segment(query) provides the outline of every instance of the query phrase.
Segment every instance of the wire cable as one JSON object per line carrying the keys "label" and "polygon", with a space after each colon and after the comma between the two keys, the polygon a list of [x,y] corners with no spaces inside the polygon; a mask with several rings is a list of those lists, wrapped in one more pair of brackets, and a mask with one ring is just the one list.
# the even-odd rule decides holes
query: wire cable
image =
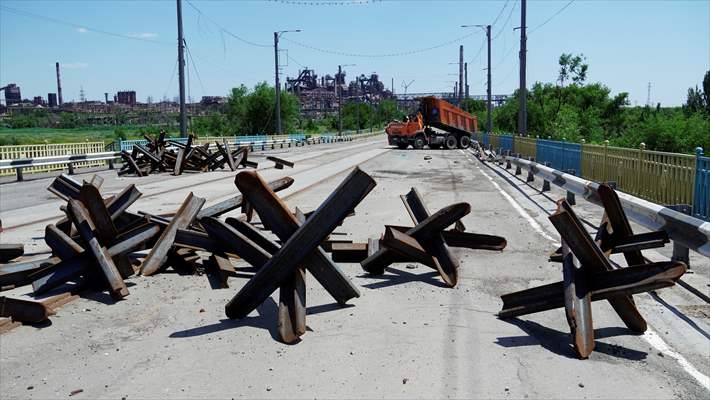
{"label": "wire cable", "polygon": [[340,1],[332,1],[328,0],[320,1],[313,1],[291,0],[267,0],[271,2],[291,5],[314,6],[339,6],[362,5],[366,5],[370,4],[379,3],[384,0],[362,0]]}
{"label": "wire cable", "polygon": [[503,26],[498,32],[498,33],[494,35],[493,40],[497,39],[506,29],[511,19],[512,15],[515,10],[517,4],[517,0],[513,3],[513,4],[506,20]]}
{"label": "wire cable", "polygon": [[102,30],[71,22],[30,12],[9,7],[4,5],[0,5],[0,9],[20,16],[38,19],[58,24],[72,27],[76,29],[80,32],[90,32],[97,33],[109,36],[146,42],[161,44],[168,44],[172,45],[174,43],[163,41],[161,41],[136,35],[123,34]]}
{"label": "wire cable", "polygon": [[481,54],[483,50],[484,47],[486,46],[487,42],[486,38],[484,38],[479,49],[472,59],[467,63],[472,64],[478,59],[478,58]]}
{"label": "wire cable", "polygon": [[207,93],[204,86],[202,81],[198,70],[195,63],[194,58],[191,53],[189,47],[186,45],[185,47],[187,51],[189,58],[199,82],[204,96]]}
{"label": "wire cable", "polygon": [[558,10],[542,23],[529,30],[528,34],[534,33],[533,32],[542,27],[548,23],[558,15],[563,12],[566,8],[570,6],[576,0],[571,0]]}
{"label": "wire cable", "polygon": [[230,36],[246,44],[256,47],[260,47],[264,48],[269,47],[274,47],[270,44],[264,44],[258,43],[245,39],[240,36],[235,34],[228,30],[218,23],[213,19],[203,12],[189,0],[185,0],[187,4],[191,7],[200,15],[219,28],[221,32],[225,33]]}
{"label": "wire cable", "polygon": [[479,33],[475,32],[451,40],[428,47],[397,52],[372,54],[356,53],[352,53],[327,49],[317,47],[302,43],[285,37],[280,39],[289,42],[301,47],[327,54],[352,57],[374,58],[394,57],[412,55],[422,53],[443,47],[463,41],[463,40]]}
{"label": "wire cable", "polygon": [[163,94],[163,95],[164,100],[167,96],[167,93],[171,86],[177,69],[178,64],[178,60],[176,59],[171,76],[167,87]]}
{"label": "wire cable", "polygon": [[491,25],[494,26],[497,22],[503,13],[507,6],[510,0],[506,0],[502,8],[494,20]]}

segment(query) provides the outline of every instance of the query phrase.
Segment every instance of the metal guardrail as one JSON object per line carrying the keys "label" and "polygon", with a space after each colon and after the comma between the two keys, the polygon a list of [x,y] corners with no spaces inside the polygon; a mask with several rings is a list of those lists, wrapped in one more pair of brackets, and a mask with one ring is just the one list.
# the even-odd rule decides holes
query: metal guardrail
{"label": "metal guardrail", "polygon": [[[108,160],[109,168],[113,170],[113,160],[120,157],[121,152],[119,149],[126,149],[130,144],[130,150],[136,144],[147,144],[147,140],[131,140],[119,142],[118,151],[94,152],[83,154],[71,154],[41,157],[24,157],[12,159],[0,159],[0,175],[9,170],[14,169],[19,182],[24,179],[23,172],[29,170],[35,170],[58,165],[62,169],[66,165],[72,175],[75,167],[90,165],[100,165]],[[272,139],[263,140],[263,136],[252,136],[250,141],[243,141],[244,136],[240,136],[237,144],[241,146],[249,146],[251,151],[281,148],[293,146],[341,142],[383,134],[383,130],[355,135],[331,136],[319,136],[307,138],[302,134],[290,135],[271,136]],[[204,137],[195,142],[195,144],[202,144],[209,143],[214,146],[214,141],[220,141],[235,137]],[[170,139],[170,140],[184,142],[187,138]],[[101,141],[97,147],[103,150],[104,145]],[[45,168],[48,172],[51,168]]]}
{"label": "metal guardrail", "polygon": [[[106,151],[104,142],[79,142],[77,143],[49,144],[19,145],[14,145],[0,146],[0,160],[9,160],[30,158],[71,155],[80,154],[94,153]],[[46,165],[26,168],[23,172],[30,173],[47,172],[55,169],[55,165]],[[74,165],[76,166],[98,166],[102,162],[86,162]],[[10,175],[14,172],[7,170],[0,170],[0,176]]]}
{"label": "metal guardrail", "polygon": [[710,157],[704,157],[702,148],[696,148],[696,163],[695,182],[693,204],[693,215],[706,220],[710,220]]}
{"label": "metal guardrail", "polygon": [[[651,230],[663,230],[667,232],[670,239],[705,256],[710,257],[710,223],[661,205],[639,198],[627,193],[617,191],[618,196],[628,217],[643,226]],[[584,197],[587,200],[598,205],[602,205],[597,193],[598,183],[565,173],[535,162],[516,157],[504,156],[511,163],[568,191]]]}
{"label": "metal guardrail", "polygon": [[54,165],[65,165],[68,167],[70,174],[73,174],[74,167],[76,163],[99,161],[109,161],[109,168],[113,169],[113,160],[120,157],[121,152],[102,152],[98,153],[93,153],[73,155],[55,156],[45,157],[25,158],[10,160],[0,160],[0,170],[15,169],[18,181],[23,181],[23,169],[27,168]]}

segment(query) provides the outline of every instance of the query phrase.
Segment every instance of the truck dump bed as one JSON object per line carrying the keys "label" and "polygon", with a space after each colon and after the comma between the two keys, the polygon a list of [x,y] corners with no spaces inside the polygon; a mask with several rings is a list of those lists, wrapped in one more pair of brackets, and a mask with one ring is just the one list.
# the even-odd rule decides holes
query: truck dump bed
{"label": "truck dump bed", "polygon": [[462,134],[472,134],[478,130],[476,116],[472,115],[453,105],[443,100],[431,96],[420,99],[420,111],[426,124],[433,127],[441,129],[448,132],[454,132]]}

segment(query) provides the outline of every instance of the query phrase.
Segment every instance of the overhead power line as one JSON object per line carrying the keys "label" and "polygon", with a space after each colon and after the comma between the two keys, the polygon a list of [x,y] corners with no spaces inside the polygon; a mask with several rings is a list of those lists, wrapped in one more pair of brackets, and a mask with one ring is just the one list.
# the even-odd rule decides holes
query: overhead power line
{"label": "overhead power line", "polygon": [[494,40],[498,38],[507,28],[517,4],[517,0],[516,0],[511,7],[510,11],[502,28],[494,35],[492,39]]}
{"label": "overhead power line", "polygon": [[287,41],[301,47],[317,51],[323,53],[334,55],[353,57],[372,58],[394,57],[411,55],[426,52],[460,42],[478,33],[477,31],[445,42],[434,45],[429,47],[396,52],[386,53],[367,54],[361,53],[353,53],[321,48],[302,43],[288,38],[281,38],[281,40]]}
{"label": "overhead power line", "polygon": [[472,64],[478,59],[478,58],[482,53],[483,48],[486,46],[487,41],[485,37],[484,37],[480,46],[477,52],[472,59],[467,63]]}
{"label": "overhead power line", "polygon": [[80,32],[91,32],[119,38],[162,44],[174,44],[171,42],[162,41],[144,37],[138,35],[133,35],[117,33],[89,27],[85,25],[67,21],[30,12],[9,7],[4,5],[0,5],[0,9],[13,14],[30,18],[38,19],[53,23],[72,27],[76,29]]}
{"label": "overhead power line", "polygon": [[256,47],[263,47],[261,48],[274,47],[270,44],[263,44],[254,42],[244,38],[228,30],[218,23],[213,19],[203,12],[189,0],[186,0],[187,4],[191,7],[202,17],[203,17],[216,26],[220,29],[220,31],[246,44]]}
{"label": "overhead power line", "polygon": [[507,6],[510,0],[506,0],[502,8],[494,20],[491,24],[493,26],[495,25],[503,13]]}
{"label": "overhead power line", "polygon": [[566,8],[570,6],[576,0],[571,0],[558,10],[542,23],[529,30],[528,34],[534,33],[533,32],[542,27],[548,23],[558,15],[563,12]]}
{"label": "overhead power line", "polygon": [[379,3],[384,0],[362,0],[340,1],[331,1],[327,0],[319,1],[313,1],[291,0],[268,0],[271,2],[287,4],[292,5],[315,6],[341,6],[364,5]]}

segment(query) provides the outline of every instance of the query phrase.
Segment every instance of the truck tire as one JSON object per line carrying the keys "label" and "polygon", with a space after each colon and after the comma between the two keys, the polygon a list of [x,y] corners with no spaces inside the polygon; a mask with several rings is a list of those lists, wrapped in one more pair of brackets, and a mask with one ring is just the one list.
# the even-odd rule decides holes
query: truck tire
{"label": "truck tire", "polygon": [[462,149],[466,149],[470,146],[471,142],[471,141],[470,137],[464,135],[459,138],[459,148]]}
{"label": "truck tire", "polygon": [[436,150],[440,148],[440,144],[429,144],[429,148],[433,150]]}
{"label": "truck tire", "polygon": [[415,150],[416,149],[419,150],[423,149],[426,143],[426,141],[423,135],[419,135],[415,137],[413,146]]}
{"label": "truck tire", "polygon": [[446,149],[451,150],[455,149],[456,148],[458,143],[457,142],[456,137],[453,135],[448,135],[445,140],[445,145]]}
{"label": "truck tire", "polygon": [[408,143],[404,142],[399,142],[397,145],[398,148],[402,150],[406,149],[409,145]]}

